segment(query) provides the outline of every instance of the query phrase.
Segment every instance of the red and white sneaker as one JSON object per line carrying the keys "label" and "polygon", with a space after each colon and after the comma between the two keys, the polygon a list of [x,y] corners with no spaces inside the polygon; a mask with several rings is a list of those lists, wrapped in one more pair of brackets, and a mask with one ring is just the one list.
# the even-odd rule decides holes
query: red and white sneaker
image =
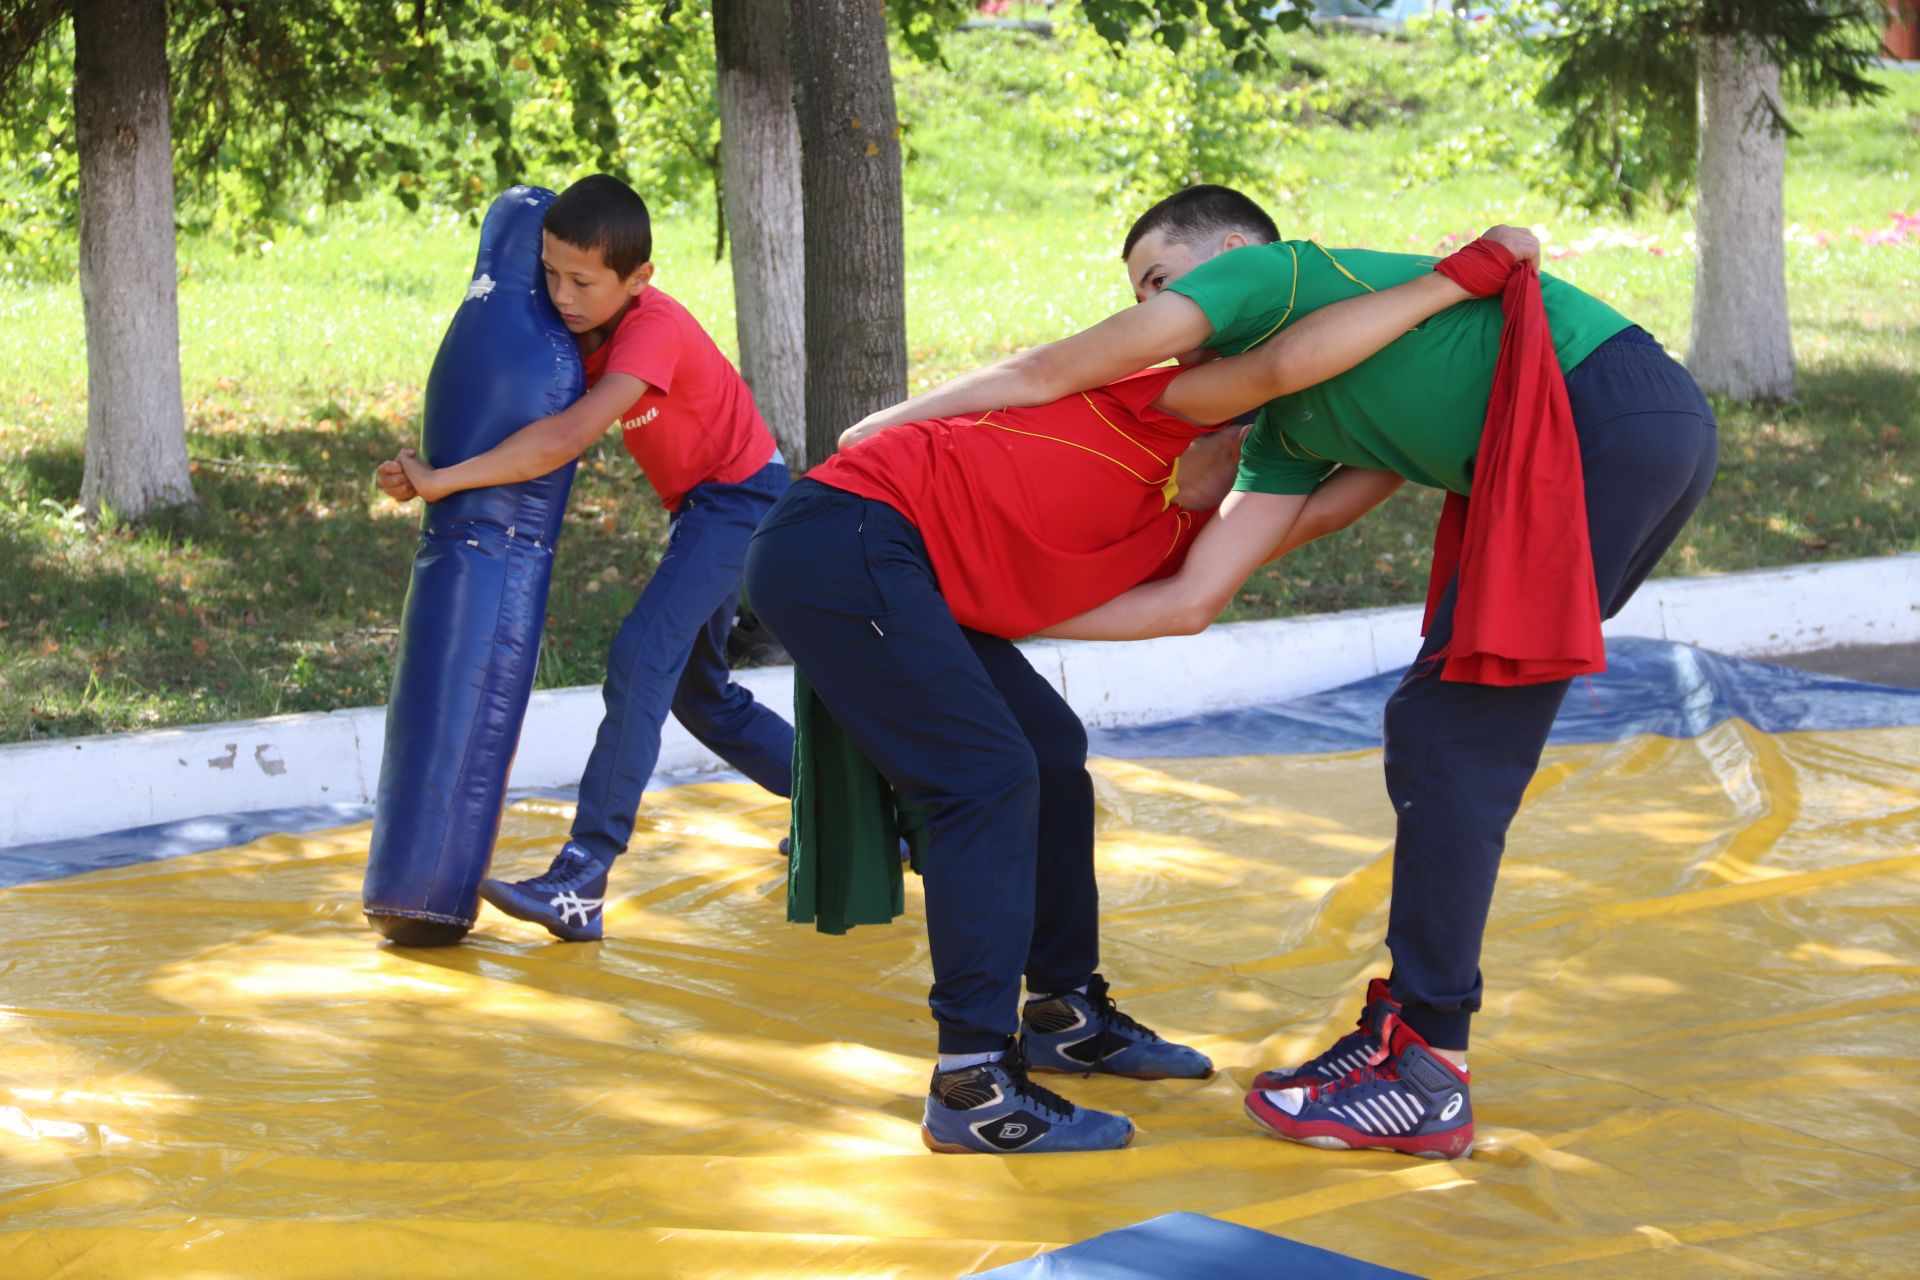
{"label": "red and white sneaker", "polygon": [[1261,1072],[1253,1081],[1254,1090],[1276,1090],[1313,1084],[1331,1084],[1371,1061],[1381,1046],[1380,1024],[1388,1014],[1399,1014],[1401,1005],[1391,997],[1387,981],[1377,977],[1368,981],[1366,1000],[1355,1031],[1347,1033],[1320,1055],[1297,1067]]}
{"label": "red and white sneaker", "polygon": [[1468,1076],[1434,1053],[1421,1037],[1392,1013],[1380,1025],[1386,1044],[1371,1061],[1333,1084],[1311,1084],[1248,1093],[1245,1108],[1255,1122],[1274,1136],[1325,1149],[1383,1149],[1429,1158],[1459,1158],[1471,1154],[1474,1138]]}

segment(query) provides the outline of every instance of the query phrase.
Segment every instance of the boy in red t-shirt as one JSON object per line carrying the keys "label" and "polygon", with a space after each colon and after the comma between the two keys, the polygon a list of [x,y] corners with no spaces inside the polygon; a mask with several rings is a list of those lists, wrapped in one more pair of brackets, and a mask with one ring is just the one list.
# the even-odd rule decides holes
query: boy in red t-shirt
{"label": "boy in red t-shirt", "polygon": [[[1213,1065],[1195,1049],[1169,1042],[1118,1009],[1100,973],[1093,802],[1084,731],[1075,713],[1011,643],[1150,578],[1177,569],[1206,514],[1190,509],[1221,500],[1238,433],[1215,433],[1198,458],[1185,454],[1212,424],[1351,367],[1468,292],[1437,274],[1319,310],[1255,352],[1189,369],[1157,368],[1039,406],[901,424],[854,443],[809,473],[778,502],[752,540],[745,577],[757,610],[792,655],[829,713],[904,800],[924,812],[928,844],[922,860],[939,1055],[923,1113],[923,1141],[936,1152],[1015,1153],[1116,1149],[1134,1137],[1127,1117],[1079,1107],[1029,1081],[1026,1069],[1150,1078],[1206,1078]],[[1276,554],[1348,523],[1394,490],[1394,476],[1359,469],[1335,475],[1318,489]],[[1217,473],[1207,503],[1191,498],[1197,469]]]}
{"label": "boy in red t-shirt", "polygon": [[407,450],[378,469],[380,486],[397,500],[437,500],[450,492],[535,479],[576,458],[617,420],[626,446],[672,516],[667,551],[611,645],[603,693],[606,710],[582,779],[572,836],[544,874],[522,882],[486,880],[481,894],[506,914],[541,923],[565,941],[599,939],[609,866],[627,847],[645,784],[657,760],[661,728],[670,710],[694,736],[751,779],[783,798],[791,793],[792,728],[731,680],[724,649],[737,601],[748,538],[789,482],[788,472],[742,378],[682,304],[652,285],[650,218],[641,197],[615,178],[597,174],[568,187],[546,211],[543,256],[548,292],[583,354],[589,390],[570,408],[526,426],[490,451],[438,470]]}

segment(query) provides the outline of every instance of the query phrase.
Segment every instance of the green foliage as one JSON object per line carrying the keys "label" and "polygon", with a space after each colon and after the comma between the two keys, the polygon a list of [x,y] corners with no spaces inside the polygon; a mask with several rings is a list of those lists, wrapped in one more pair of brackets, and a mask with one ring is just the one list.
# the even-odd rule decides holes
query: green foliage
{"label": "green foliage", "polygon": [[[1639,201],[1655,195],[1675,206],[1692,187],[1697,151],[1697,48],[1703,34],[1751,38],[1781,68],[1783,87],[1803,101],[1861,100],[1884,91],[1867,74],[1879,51],[1877,32],[1886,12],[1878,0],[1567,0],[1558,30],[1543,42],[1548,71],[1538,101],[1564,123],[1556,142],[1576,202],[1592,209],[1614,204],[1631,214]],[[1791,132],[1783,103],[1766,103],[1775,127]]]}
{"label": "green foliage", "polygon": [[[718,137],[709,0],[657,5],[618,0],[480,0],[459,4],[396,4],[373,0],[288,0],[240,6],[219,0],[171,0],[169,39],[178,212],[182,231],[260,244],[284,227],[312,221],[327,206],[387,193],[412,212],[424,206],[472,213],[505,185],[528,180],[557,186],[586,171],[614,172],[660,204],[683,201],[718,178]],[[15,269],[42,275],[71,271],[76,158],[73,148],[71,26],[64,21],[8,24],[7,0],[0,0],[0,161],[10,195],[0,202],[0,243]],[[70,6],[38,3],[39,15]]]}
{"label": "green foliage", "polygon": [[1250,71],[1270,58],[1270,49],[1263,37],[1273,31],[1295,31],[1305,26],[1311,4],[1279,5],[1270,0],[1082,0],[1081,8],[1098,36],[1115,48],[1140,42],[1146,35],[1175,55],[1182,53],[1191,41],[1202,45],[1214,39],[1229,53],[1234,71]]}
{"label": "green foliage", "polygon": [[1545,13],[1538,5],[1526,3],[1503,9],[1478,22],[1444,9],[1412,21],[1409,32],[1432,55],[1419,89],[1419,101],[1445,102],[1455,125],[1395,160],[1395,168],[1405,185],[1440,182],[1477,170],[1520,174],[1540,185],[1548,185],[1550,165],[1536,124],[1535,90],[1544,71],[1535,41],[1526,33]]}
{"label": "green foliage", "polygon": [[921,63],[935,63],[944,61],[946,36],[978,11],[976,0],[899,0],[888,6],[902,45]]}
{"label": "green foliage", "polygon": [[1279,182],[1281,153],[1298,137],[1300,117],[1318,102],[1312,82],[1284,83],[1270,70],[1271,54],[1263,51],[1255,69],[1242,70],[1245,47],[1198,15],[1182,26],[1138,29],[1122,44],[1115,44],[1097,9],[1068,10],[1058,21],[1054,89],[1042,98],[1038,113],[1060,145],[1085,149],[1097,157],[1102,194],[1156,200],[1183,186],[1204,181],[1269,192]]}
{"label": "green foliage", "polygon": [[73,269],[73,249],[77,232],[77,160],[70,88],[73,75],[71,40],[57,36],[28,51],[16,92],[0,95],[0,279],[45,279],[69,275]]}

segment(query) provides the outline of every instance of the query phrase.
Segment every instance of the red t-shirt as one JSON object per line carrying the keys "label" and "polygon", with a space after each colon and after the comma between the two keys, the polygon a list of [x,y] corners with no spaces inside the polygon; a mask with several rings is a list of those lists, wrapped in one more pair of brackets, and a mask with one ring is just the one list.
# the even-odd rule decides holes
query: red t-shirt
{"label": "red t-shirt", "polygon": [[741,375],[682,304],[657,288],[648,287],[628,310],[610,338],[583,360],[589,387],[609,372],[628,374],[647,383],[645,391],[621,416],[624,443],[670,511],[676,510],[688,491],[703,482],[740,483],[774,459],[777,448]]}
{"label": "red t-shirt", "polygon": [[1172,502],[1177,458],[1207,429],[1151,407],[1179,369],[1151,369],[1096,390],[1037,407],[1000,409],[979,418],[936,419],[889,428],[817,465],[807,476],[829,486],[887,503],[904,514],[920,531],[943,598],[962,626],[1017,639],[1088,610],[1142,582],[1176,570],[1208,513],[1191,512]]}

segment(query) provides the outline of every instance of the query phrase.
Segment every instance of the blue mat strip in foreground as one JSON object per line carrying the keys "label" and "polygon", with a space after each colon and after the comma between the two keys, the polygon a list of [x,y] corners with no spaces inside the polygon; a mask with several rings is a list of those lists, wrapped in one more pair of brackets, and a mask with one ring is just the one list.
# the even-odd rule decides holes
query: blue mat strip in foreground
{"label": "blue mat strip in foreground", "polygon": [[1172,1213],[987,1272],[975,1273],[980,1280],[1168,1280],[1174,1277],[1213,1280],[1403,1280],[1410,1274],[1384,1268],[1246,1227],[1193,1213]]}

